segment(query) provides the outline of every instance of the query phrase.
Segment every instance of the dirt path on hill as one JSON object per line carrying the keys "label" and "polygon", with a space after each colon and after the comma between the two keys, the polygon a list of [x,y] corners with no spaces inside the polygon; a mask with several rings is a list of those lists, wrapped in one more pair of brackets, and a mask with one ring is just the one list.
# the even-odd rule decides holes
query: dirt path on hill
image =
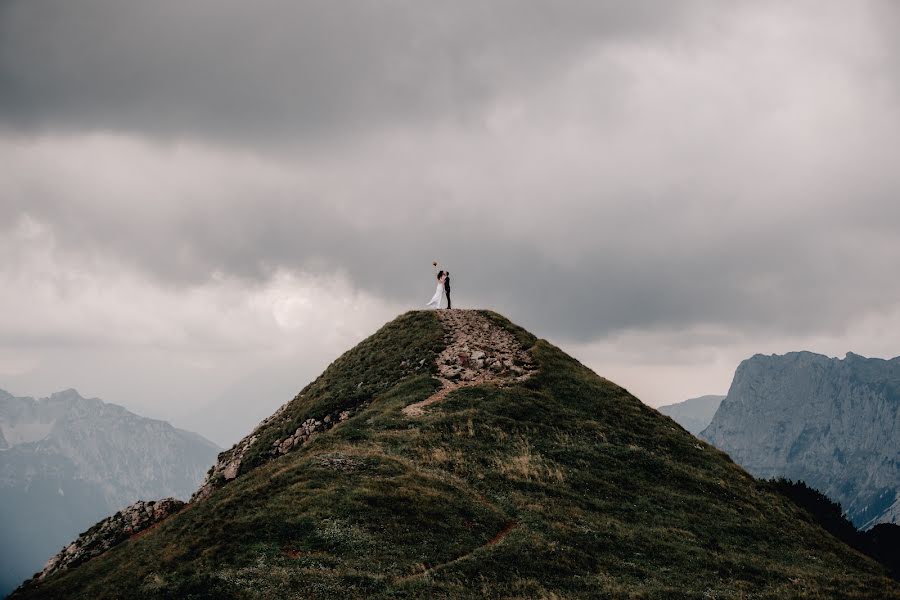
{"label": "dirt path on hill", "polygon": [[478,551],[498,544],[514,530],[519,526],[519,522],[511,521],[499,532],[492,538],[485,543],[464,554],[446,562],[437,564],[426,568],[422,571],[408,575],[396,578],[395,582],[401,583],[420,578],[426,577],[439,570],[466,560]]}
{"label": "dirt path on hill", "polygon": [[526,380],[535,370],[532,359],[513,334],[492,322],[476,311],[454,309],[435,311],[444,329],[446,346],[436,359],[441,388],[427,399],[407,406],[402,410],[406,416],[416,418],[423,414],[426,407],[442,401],[452,392],[460,388],[486,384],[501,385]]}

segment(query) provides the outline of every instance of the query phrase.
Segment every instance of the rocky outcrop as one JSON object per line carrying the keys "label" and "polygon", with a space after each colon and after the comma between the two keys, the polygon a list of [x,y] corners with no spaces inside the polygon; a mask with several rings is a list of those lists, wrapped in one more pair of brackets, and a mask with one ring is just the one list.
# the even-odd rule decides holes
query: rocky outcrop
{"label": "rocky outcrop", "polygon": [[206,498],[222,482],[231,480],[237,477],[245,454],[256,441],[258,437],[258,432],[277,420],[289,404],[284,404],[271,415],[258,424],[251,433],[243,438],[230,449],[222,452],[218,455],[216,463],[208,470],[200,486],[192,495],[190,501],[192,502]]}
{"label": "rocky outcrop", "polygon": [[291,436],[276,440],[271,444],[270,455],[275,456],[285,454],[309,441],[314,434],[327,430],[339,423],[345,421],[368,406],[368,403],[363,403],[355,407],[325,415],[321,420],[310,418],[303,422]]}
{"label": "rocky outcrop", "polygon": [[[239,475],[243,458],[258,438],[258,432],[279,418],[286,405],[285,405],[258,425],[251,434],[243,439],[231,450],[221,453],[217,462],[208,472],[202,484],[191,498],[191,502],[206,499],[221,483],[235,479]],[[325,415],[320,419],[307,419],[289,436],[273,441],[267,453],[273,458],[287,453],[301,446],[310,440],[316,433],[328,430],[335,425],[348,419],[366,407],[369,403],[362,403],[355,407]]]}
{"label": "rocky outcrop", "polygon": [[891,360],[871,359],[849,353],[843,360],[806,352],[797,352],[779,356],[755,356],[741,363],[736,372],[728,395],[701,436],[730,455],[733,460],[758,477],[782,477],[803,481],[840,503],[855,526],[868,527],[880,522],[898,522],[897,506],[900,479],[900,357]]}
{"label": "rocky outcrop", "polygon": [[533,360],[512,333],[492,322],[482,314],[473,310],[438,310],[437,314],[445,331],[445,347],[436,359],[441,389],[425,400],[411,404],[402,410],[405,415],[411,417],[422,416],[425,408],[441,401],[451,392],[462,387],[487,384],[500,385],[522,381],[531,376],[535,369]]}
{"label": "rocky outcrop", "polygon": [[103,553],[133,536],[149,528],[181,510],[186,504],[172,497],[158,501],[139,501],[101,521],[82,534],[74,541],[49,560],[41,572],[36,575],[35,579],[40,580],[61,570],[73,567]]}

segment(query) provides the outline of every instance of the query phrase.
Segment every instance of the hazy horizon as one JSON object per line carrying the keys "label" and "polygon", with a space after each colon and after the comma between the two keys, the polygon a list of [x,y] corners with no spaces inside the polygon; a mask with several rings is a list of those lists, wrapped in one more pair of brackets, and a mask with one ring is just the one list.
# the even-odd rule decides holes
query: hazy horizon
{"label": "hazy horizon", "polygon": [[[243,407],[237,415],[245,417],[223,422],[213,419],[217,409],[226,408],[234,408],[236,403],[241,401],[241,390],[244,394],[244,398],[255,390],[266,387],[258,380],[252,389],[247,389],[249,385],[246,380],[233,389],[199,410],[170,419],[165,419],[177,428],[197,432],[223,448],[227,448],[248,434],[258,422],[269,416],[276,408],[294,397],[307,382],[298,387],[292,392],[286,391],[291,389],[289,381],[282,382],[285,395],[272,395],[269,402],[262,402],[250,407]],[[47,398],[56,393],[70,389],[74,389],[83,398],[97,398],[95,395],[86,394],[76,388],[64,388],[38,394],[16,393],[0,385],[0,391],[6,392],[15,397],[30,397],[36,400]],[[711,397],[726,398],[727,386],[722,393],[712,393],[678,399],[668,403],[651,405],[658,408]],[[140,409],[130,407],[127,399],[98,398],[108,404],[117,404],[142,417],[157,418],[142,413]],[[900,358],[900,357],[866,357],[887,360]],[[828,358],[843,358],[837,355]]]}

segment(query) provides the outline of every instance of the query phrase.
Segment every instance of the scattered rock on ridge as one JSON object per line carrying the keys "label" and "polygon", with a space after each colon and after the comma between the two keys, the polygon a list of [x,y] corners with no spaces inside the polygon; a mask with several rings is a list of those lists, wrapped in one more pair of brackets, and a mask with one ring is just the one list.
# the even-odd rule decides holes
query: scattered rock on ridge
{"label": "scattered rock on ridge", "polygon": [[257,432],[278,418],[288,405],[287,402],[256,426],[252,432],[237,443],[233,448],[219,454],[216,463],[208,471],[202,483],[190,498],[190,503],[206,498],[217,486],[219,480],[229,481],[237,477],[244,456],[257,438]]}
{"label": "scattered rock on ridge", "polygon": [[[209,471],[200,487],[189,500],[193,502],[204,499],[218,487],[220,480],[229,481],[236,478],[240,473],[241,464],[244,456],[249,449],[258,439],[257,432],[277,418],[287,405],[283,405],[278,411],[258,425],[251,434],[240,441],[234,448],[219,455],[218,462]],[[276,439],[272,443],[268,454],[273,458],[286,454],[308,442],[317,433],[326,431],[338,424],[347,420],[368,406],[368,401],[351,408],[325,415],[320,419],[307,419],[290,435],[282,439]]]}
{"label": "scattered rock on ridge", "polygon": [[532,359],[513,334],[492,322],[477,310],[438,310],[436,314],[444,327],[446,346],[436,360],[442,388],[425,400],[411,404],[402,410],[405,415],[411,417],[421,416],[425,407],[441,401],[451,392],[462,387],[488,384],[501,385],[526,380],[536,370]]}
{"label": "scattered rock on ridge", "polygon": [[61,570],[76,566],[103,553],[132,536],[147,529],[181,510],[186,504],[172,497],[157,501],[139,501],[94,525],[48,561],[41,572],[35,575],[35,579],[40,580]]}

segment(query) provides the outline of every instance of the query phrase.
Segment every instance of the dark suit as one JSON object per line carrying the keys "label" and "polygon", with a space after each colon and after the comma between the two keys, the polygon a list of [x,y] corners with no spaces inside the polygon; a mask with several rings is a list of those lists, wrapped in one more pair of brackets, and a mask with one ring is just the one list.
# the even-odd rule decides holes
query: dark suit
{"label": "dark suit", "polygon": [[449,274],[446,274],[444,282],[444,288],[447,300],[447,309],[451,309],[450,291],[451,293],[450,279]]}

